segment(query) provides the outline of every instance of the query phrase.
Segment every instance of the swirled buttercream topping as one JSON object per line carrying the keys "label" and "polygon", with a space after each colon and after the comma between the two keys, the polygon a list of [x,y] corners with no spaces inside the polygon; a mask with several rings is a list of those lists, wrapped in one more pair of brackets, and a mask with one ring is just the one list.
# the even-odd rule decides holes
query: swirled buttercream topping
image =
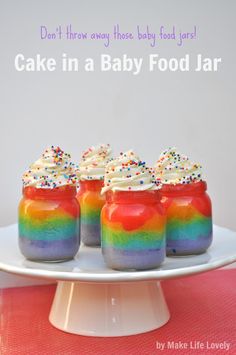
{"label": "swirled buttercream topping", "polygon": [[162,152],[157,162],[155,167],[155,171],[156,181],[165,184],[188,184],[193,182],[202,181],[202,166],[197,163],[191,162],[187,156],[183,155],[177,151],[177,149],[173,147],[166,150]]}
{"label": "swirled buttercream topping", "polygon": [[142,191],[156,188],[153,181],[152,170],[147,167],[144,161],[143,163],[138,156],[131,150],[130,150],[125,153],[120,153],[119,157],[110,161],[106,166],[104,185],[102,192],[103,193],[109,190],[116,191]]}
{"label": "swirled buttercream topping", "polygon": [[84,152],[83,153],[81,161],[79,165],[80,165],[80,180],[103,180],[104,178],[105,171],[105,167],[108,161],[110,160],[111,156],[111,149],[109,144],[101,144],[95,147],[93,146]]}
{"label": "swirled buttercream topping", "polygon": [[71,158],[70,154],[64,152],[58,147],[52,146],[45,150],[41,157],[30,166],[29,170],[24,173],[22,178],[24,187],[31,186],[38,188],[52,189],[58,187],[66,185],[77,185],[78,181],[78,177],[79,171],[78,166],[71,162]]}

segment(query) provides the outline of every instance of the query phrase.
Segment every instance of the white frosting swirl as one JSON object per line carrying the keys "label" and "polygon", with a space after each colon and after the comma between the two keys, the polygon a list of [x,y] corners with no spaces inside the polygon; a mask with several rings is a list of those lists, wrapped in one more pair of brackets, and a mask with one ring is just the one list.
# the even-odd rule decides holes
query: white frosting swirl
{"label": "white frosting swirl", "polygon": [[102,193],[103,193],[109,190],[116,191],[142,191],[156,188],[155,187],[155,183],[153,181],[152,171],[147,167],[145,166],[145,162],[142,162],[136,154],[131,150],[124,153],[120,153],[119,157],[111,161],[106,165],[106,169],[104,182],[104,186],[102,189]]}
{"label": "white frosting swirl", "polygon": [[84,152],[83,151],[82,159],[79,165],[80,165],[80,180],[103,180],[104,178],[105,171],[105,167],[111,156],[111,149],[109,144],[101,144],[95,147],[93,146]]}
{"label": "white frosting swirl", "polygon": [[177,151],[175,147],[172,147],[162,152],[156,164],[155,169],[155,173],[157,181],[159,181],[163,184],[188,184],[192,182],[201,181],[202,179],[202,169],[201,165],[197,163],[191,162],[187,156],[183,155]]}
{"label": "white frosting swirl", "polygon": [[24,173],[22,178],[23,182],[23,186],[33,186],[37,188],[41,188],[50,189],[66,185],[77,185],[78,181],[78,166],[71,162],[70,154],[64,152],[58,147],[51,146],[45,150],[41,157],[30,166],[29,170]]}

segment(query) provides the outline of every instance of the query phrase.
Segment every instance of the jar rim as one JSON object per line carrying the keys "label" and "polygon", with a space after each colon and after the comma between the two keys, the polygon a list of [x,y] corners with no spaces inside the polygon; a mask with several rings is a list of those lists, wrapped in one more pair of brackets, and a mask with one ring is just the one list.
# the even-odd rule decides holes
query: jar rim
{"label": "jar rim", "polygon": [[206,181],[196,181],[198,182],[194,182],[187,184],[163,184],[160,190],[159,189],[161,196],[182,196],[187,195],[185,196],[200,194],[204,193],[207,189],[207,185]]}
{"label": "jar rim", "polygon": [[97,179],[95,180],[80,180],[79,183],[79,188],[82,190],[101,190],[101,189],[104,185],[104,180]]}
{"label": "jar rim", "polygon": [[28,198],[31,199],[68,199],[76,197],[76,191],[77,193],[76,186],[74,185],[64,185],[62,186],[50,189],[42,188],[38,188],[34,186],[27,186],[22,188],[23,196]]}
{"label": "jar rim", "polygon": [[106,197],[106,201],[109,203],[122,203],[126,204],[141,203],[156,203],[160,201],[160,199],[159,190],[153,190],[133,191],[115,191],[109,190],[105,193]]}

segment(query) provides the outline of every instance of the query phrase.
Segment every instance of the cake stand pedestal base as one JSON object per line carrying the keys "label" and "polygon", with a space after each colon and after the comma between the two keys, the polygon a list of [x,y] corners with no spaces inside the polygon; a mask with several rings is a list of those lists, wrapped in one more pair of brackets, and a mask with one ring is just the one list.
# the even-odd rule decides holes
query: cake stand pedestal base
{"label": "cake stand pedestal base", "polygon": [[105,337],[133,335],[150,331],[159,328],[169,321],[170,315],[161,287],[160,282],[154,281],[147,281],[116,283],[77,282],[61,281],[58,283],[49,318],[52,325],[66,332],[88,336],[100,336]]}

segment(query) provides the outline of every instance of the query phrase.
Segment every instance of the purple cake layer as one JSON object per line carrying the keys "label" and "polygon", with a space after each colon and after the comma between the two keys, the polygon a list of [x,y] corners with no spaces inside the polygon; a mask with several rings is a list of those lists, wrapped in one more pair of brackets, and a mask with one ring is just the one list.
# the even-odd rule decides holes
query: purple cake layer
{"label": "purple cake layer", "polygon": [[98,224],[89,224],[81,223],[81,238],[83,243],[88,246],[100,246],[101,244],[101,228],[100,223]]}
{"label": "purple cake layer", "polygon": [[114,269],[123,270],[132,269],[143,270],[155,268],[159,266],[164,260],[165,256],[165,248],[134,251],[123,250],[115,248],[107,247],[103,249],[103,254],[106,264],[110,267]]}
{"label": "purple cake layer", "polygon": [[78,238],[76,237],[66,239],[58,240],[47,241],[39,240],[30,240],[27,238],[21,237],[19,240],[19,246],[22,253],[27,259],[38,261],[59,261],[71,259],[75,256],[78,251],[80,242]]}
{"label": "purple cake layer", "polygon": [[167,246],[166,251],[167,249],[167,255],[177,255],[181,254],[182,255],[199,254],[205,252],[206,250],[210,245],[212,241],[212,235],[205,237],[199,237],[199,238],[195,240],[185,239],[171,240],[167,240]]}

